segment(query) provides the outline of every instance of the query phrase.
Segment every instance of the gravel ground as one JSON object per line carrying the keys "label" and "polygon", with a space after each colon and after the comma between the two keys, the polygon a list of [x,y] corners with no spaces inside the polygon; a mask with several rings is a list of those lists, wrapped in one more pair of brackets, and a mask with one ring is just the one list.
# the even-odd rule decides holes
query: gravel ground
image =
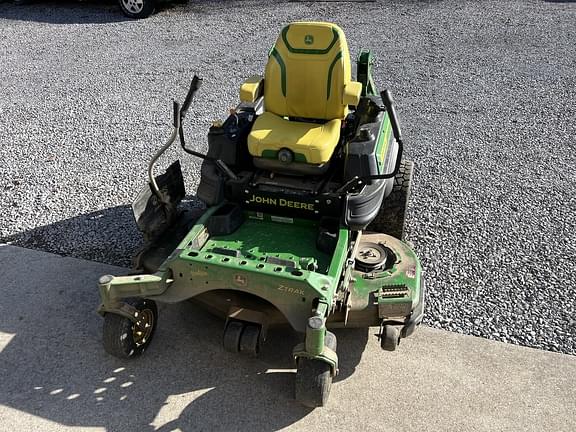
{"label": "gravel ground", "polygon": [[[187,120],[190,142],[205,150],[205,133],[211,121],[222,117],[235,102],[242,78],[263,71],[267,52],[283,23],[300,19],[330,20],[342,24],[354,57],[362,46],[372,48],[377,58],[375,67],[377,86],[393,89],[410,156],[417,166],[408,233],[427,271],[428,300],[427,325],[538,348],[576,354],[576,271],[576,169],[575,133],[576,103],[576,3],[565,1],[393,1],[328,3],[193,1],[186,6],[166,8],[146,21],[125,21],[113,3],[34,3],[24,6],[2,4],[0,11],[0,177],[0,237],[15,244],[125,266],[141,240],[132,223],[129,204],[144,183],[145,164],[169,132],[171,97],[182,99],[194,69],[204,76],[204,85]],[[188,191],[198,185],[198,162],[183,156]]]}

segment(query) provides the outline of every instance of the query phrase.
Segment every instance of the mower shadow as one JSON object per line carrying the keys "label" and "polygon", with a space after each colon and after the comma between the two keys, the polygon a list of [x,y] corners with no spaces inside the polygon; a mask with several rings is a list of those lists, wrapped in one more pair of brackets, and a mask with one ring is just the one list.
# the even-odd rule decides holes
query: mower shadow
{"label": "mower shadow", "polygon": [[[80,215],[50,224],[0,238],[0,242],[31,249],[124,267],[130,267],[132,263],[132,258],[143,243],[143,238],[136,226],[130,205],[121,205]],[[194,196],[188,196],[181,202],[181,208],[189,210],[203,208],[204,204]]]}
{"label": "mower shadow", "polygon": [[138,230],[133,218],[131,206],[123,205],[81,215],[19,233],[0,238],[0,242],[37,250],[125,267],[131,267],[131,258],[142,244],[142,236]]}
{"label": "mower shadow", "polygon": [[[59,424],[81,427],[101,427],[108,431],[146,431],[238,430],[273,431],[292,425],[313,412],[293,401],[294,366],[291,357],[291,349],[301,341],[301,336],[288,329],[272,329],[258,360],[223,352],[221,345],[223,322],[191,302],[160,306],[159,326],[150,349],[140,358],[124,361],[105,354],[101,342],[102,319],[93,311],[99,300],[95,281],[103,273],[121,274],[127,270],[102,264],[93,264],[4,245],[0,250],[0,296],[3,300],[0,304],[0,404]],[[109,244],[110,235],[105,229],[125,231],[118,245],[130,240],[136,248],[140,237],[133,225],[130,207],[122,206],[80,216],[19,235],[22,244],[33,245],[38,248],[65,250],[66,246],[57,246],[63,233],[71,229],[78,236],[88,236],[87,243],[108,239],[101,247],[84,250],[83,254],[99,256]],[[340,371],[333,391],[337,391],[338,382],[352,375],[361,357],[368,339],[368,330],[337,330]]]}

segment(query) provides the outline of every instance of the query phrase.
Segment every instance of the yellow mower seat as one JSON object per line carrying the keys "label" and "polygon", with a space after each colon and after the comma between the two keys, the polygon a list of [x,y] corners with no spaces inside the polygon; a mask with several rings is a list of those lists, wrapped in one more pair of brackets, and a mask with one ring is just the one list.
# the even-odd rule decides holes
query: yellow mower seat
{"label": "yellow mower seat", "polygon": [[341,123],[341,119],[335,119],[322,124],[286,120],[281,117],[269,112],[265,112],[256,119],[249,136],[249,148],[251,154],[276,159],[278,151],[284,148],[290,149],[294,154],[295,162],[304,162],[314,164],[320,164],[329,160],[339,140]]}
{"label": "yellow mower seat", "polygon": [[[348,115],[348,106],[358,104],[362,84],[351,81],[351,69],[349,51],[343,31],[335,24],[320,22],[297,22],[288,25],[283,29],[269,55],[263,84],[264,104],[264,113],[257,118],[248,137],[248,151],[257,159],[276,159],[279,149],[286,148],[294,152],[294,162],[321,165],[329,161],[340,138],[341,121]],[[241,99],[252,98],[260,87],[258,80],[252,79],[241,88]]]}

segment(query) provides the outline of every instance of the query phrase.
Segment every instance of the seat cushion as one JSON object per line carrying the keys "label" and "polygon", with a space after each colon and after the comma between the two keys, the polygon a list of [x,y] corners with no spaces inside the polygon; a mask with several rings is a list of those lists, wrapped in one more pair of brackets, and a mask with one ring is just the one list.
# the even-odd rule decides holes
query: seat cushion
{"label": "seat cushion", "polygon": [[323,124],[290,121],[269,112],[265,112],[256,119],[248,138],[248,148],[251,156],[277,159],[277,151],[283,148],[290,149],[294,154],[294,161],[312,164],[321,164],[329,161],[340,138],[341,120],[337,119],[331,120]]}

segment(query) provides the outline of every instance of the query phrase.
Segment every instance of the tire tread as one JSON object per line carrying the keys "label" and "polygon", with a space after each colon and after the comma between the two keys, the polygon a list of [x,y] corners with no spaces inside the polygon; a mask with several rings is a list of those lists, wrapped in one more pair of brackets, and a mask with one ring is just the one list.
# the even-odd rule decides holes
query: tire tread
{"label": "tire tread", "polygon": [[398,173],[394,178],[393,188],[389,195],[383,200],[379,212],[372,222],[368,225],[367,230],[375,232],[389,234],[401,240],[404,238],[406,217],[408,201],[410,196],[414,163],[408,160],[402,160]]}

